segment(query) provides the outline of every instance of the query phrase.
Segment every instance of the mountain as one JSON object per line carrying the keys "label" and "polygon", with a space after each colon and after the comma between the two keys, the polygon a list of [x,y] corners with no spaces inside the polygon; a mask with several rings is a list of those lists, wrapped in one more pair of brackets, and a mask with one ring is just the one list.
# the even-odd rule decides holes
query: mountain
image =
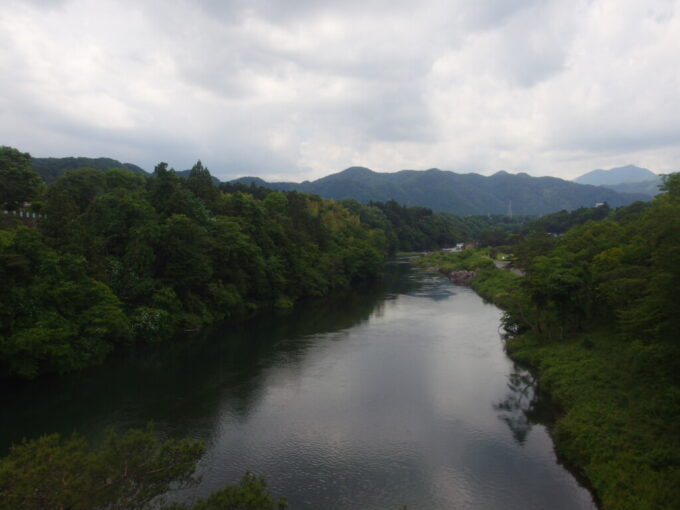
{"label": "mountain", "polygon": [[[114,168],[123,168],[142,175],[151,175],[138,166],[130,163],[121,163],[120,161],[110,158],[64,157],[66,158],[32,158],[33,170],[37,172],[47,182],[51,182],[55,180],[67,170],[82,168],[90,168],[102,170],[106,170]],[[188,177],[191,170],[184,170],[180,171],[175,171],[177,175],[184,178]],[[212,175],[213,184],[219,185],[221,181]]]}
{"label": "mountain", "polygon": [[616,185],[624,183],[647,181],[658,179],[659,176],[647,169],[638,167],[634,165],[626,165],[628,166],[614,168],[607,170],[600,169],[591,171],[576,178],[574,182],[581,184],[587,184],[599,186],[602,185]]}
{"label": "mountain", "polygon": [[613,168],[609,170],[593,170],[573,180],[577,183],[603,186],[620,193],[635,193],[644,194],[651,197],[659,193],[658,187],[662,181],[660,176],[647,169],[638,167],[634,165],[628,165],[623,167]]}
{"label": "mountain", "polygon": [[136,165],[129,163],[122,163],[117,160],[109,158],[96,158],[76,157],[54,158],[32,158],[32,162],[33,170],[37,172],[46,182],[51,182],[55,180],[67,170],[82,168],[91,168],[103,170],[114,168],[123,168],[142,175],[150,175],[146,171]]}
{"label": "mountain", "polygon": [[282,191],[296,190],[332,199],[343,199],[350,198],[362,202],[394,200],[403,205],[420,205],[434,210],[462,215],[471,214],[507,214],[510,208],[515,215],[540,215],[565,209],[570,210],[580,207],[591,207],[600,202],[605,202],[614,207],[628,204],[638,200],[648,200],[650,196],[639,194],[624,194],[600,187],[579,184],[552,177],[532,177],[523,173],[515,175],[502,171],[488,177],[473,173],[463,174],[433,169],[423,171],[405,170],[394,173],[378,173],[366,168],[353,167],[314,181],[305,181],[301,183],[281,182],[267,182],[255,177],[244,177],[230,182],[259,185]]}

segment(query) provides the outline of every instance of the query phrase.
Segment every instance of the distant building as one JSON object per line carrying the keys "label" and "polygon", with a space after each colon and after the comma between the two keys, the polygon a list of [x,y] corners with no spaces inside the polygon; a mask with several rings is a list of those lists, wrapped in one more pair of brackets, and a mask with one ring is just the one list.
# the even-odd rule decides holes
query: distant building
{"label": "distant building", "polygon": [[454,252],[459,252],[463,250],[465,245],[463,244],[465,243],[458,243],[453,247],[447,248],[443,248],[442,251],[447,252],[453,253]]}

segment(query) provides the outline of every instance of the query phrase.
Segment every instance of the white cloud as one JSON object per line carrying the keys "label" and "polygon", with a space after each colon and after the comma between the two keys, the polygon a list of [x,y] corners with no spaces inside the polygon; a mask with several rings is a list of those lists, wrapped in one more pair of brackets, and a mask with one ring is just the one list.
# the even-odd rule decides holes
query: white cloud
{"label": "white cloud", "polygon": [[199,158],[218,176],[259,175],[263,177],[294,180],[319,177],[351,165],[365,165],[380,171],[435,167],[463,171],[493,172],[499,169],[570,177],[597,167],[634,163],[660,171],[677,170],[680,124],[680,25],[678,0],[513,0],[402,2],[328,1],[324,2],[232,1],[228,2],[73,0],[20,2],[8,1],[0,13],[0,140],[39,156],[110,156],[149,168],[162,159],[179,169],[188,168]]}

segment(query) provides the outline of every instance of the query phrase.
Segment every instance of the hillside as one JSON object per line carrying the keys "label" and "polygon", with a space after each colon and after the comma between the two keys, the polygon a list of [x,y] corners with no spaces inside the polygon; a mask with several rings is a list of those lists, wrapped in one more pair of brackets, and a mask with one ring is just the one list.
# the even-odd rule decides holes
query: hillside
{"label": "hillside", "polygon": [[434,169],[422,171],[406,170],[394,173],[378,173],[366,168],[353,167],[317,180],[299,183],[281,182],[267,182],[255,177],[244,177],[231,182],[258,185],[284,191],[296,190],[332,199],[342,199],[351,198],[362,202],[394,200],[402,204],[423,206],[434,210],[462,215],[473,214],[507,214],[511,207],[513,214],[524,215],[540,215],[565,209],[570,210],[580,207],[590,207],[599,202],[606,202],[613,207],[629,204],[637,200],[648,200],[650,196],[641,194],[624,194],[605,188],[579,184],[552,177],[532,177],[524,173],[516,175],[501,171],[491,176],[484,176],[472,173],[462,174]]}
{"label": "hillside", "polygon": [[124,168],[138,174],[149,175],[146,171],[136,165],[129,163],[122,163],[116,159],[102,157],[98,158],[76,157],[54,158],[38,158],[32,157],[32,167],[45,181],[49,183],[55,180],[67,170],[83,168],[91,168],[101,170],[105,170],[113,168]]}
{"label": "hillside", "polygon": [[602,186],[620,193],[636,193],[648,195],[651,197],[660,193],[659,186],[662,183],[661,179],[658,175],[656,178],[644,181],[628,182],[611,185]]}

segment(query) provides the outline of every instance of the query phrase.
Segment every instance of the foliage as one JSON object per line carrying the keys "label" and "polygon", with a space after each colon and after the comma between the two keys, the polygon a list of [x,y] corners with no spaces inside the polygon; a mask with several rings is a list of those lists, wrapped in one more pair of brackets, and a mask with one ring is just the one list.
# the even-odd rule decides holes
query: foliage
{"label": "foliage", "polygon": [[476,271],[495,268],[494,263],[488,254],[488,250],[478,250],[469,249],[457,252],[446,252],[442,251],[430,253],[413,260],[413,264],[423,267],[433,267],[447,275],[453,271]]}
{"label": "foliage", "polygon": [[204,450],[200,442],[185,440],[161,440],[149,426],[146,430],[131,430],[122,435],[109,430],[102,444],[97,448],[91,448],[85,440],[77,436],[65,440],[54,434],[13,446],[8,456],[0,460],[0,509],[57,510],[67,508],[75,510],[108,509],[129,510],[151,508],[154,501],[169,490],[190,486],[198,481],[193,474],[197,462]]}
{"label": "foliage", "polygon": [[[525,228],[526,231],[542,231],[556,234],[560,234],[564,233],[572,227],[586,223],[588,221],[595,221],[603,219],[607,217],[611,210],[610,206],[605,201],[601,206],[588,208],[581,207],[571,211],[564,210],[543,216],[530,222]],[[641,205],[645,202],[639,202]]]}
{"label": "foliage", "polygon": [[128,323],[119,301],[107,286],[87,276],[85,260],[74,255],[59,253],[46,245],[38,231],[20,225],[12,230],[0,231],[0,278],[3,282],[3,292],[0,297],[0,372],[30,378],[42,372],[67,372],[102,360],[116,342],[126,339],[129,334]]}
{"label": "foliage", "polygon": [[513,359],[532,365],[538,373],[540,385],[563,410],[552,432],[558,456],[577,468],[588,480],[604,510],[675,509],[680,503],[680,440],[677,434],[677,425],[680,418],[680,386],[662,382],[651,366],[644,367],[650,359],[640,360],[640,345],[623,343],[616,339],[608,328],[577,334],[561,341],[548,343],[533,335],[525,335],[511,339],[507,345]]}
{"label": "foliage", "polygon": [[16,210],[25,202],[30,202],[37,194],[41,181],[40,177],[31,169],[31,159],[29,153],[22,153],[16,149],[10,147],[0,146],[0,206],[8,210]]}
{"label": "foliage", "polygon": [[265,480],[250,473],[246,473],[241,480],[239,484],[226,487],[212,494],[208,498],[198,501],[186,510],[275,510],[275,508],[281,510],[288,507],[284,498],[280,498],[276,506],[267,492]]}

